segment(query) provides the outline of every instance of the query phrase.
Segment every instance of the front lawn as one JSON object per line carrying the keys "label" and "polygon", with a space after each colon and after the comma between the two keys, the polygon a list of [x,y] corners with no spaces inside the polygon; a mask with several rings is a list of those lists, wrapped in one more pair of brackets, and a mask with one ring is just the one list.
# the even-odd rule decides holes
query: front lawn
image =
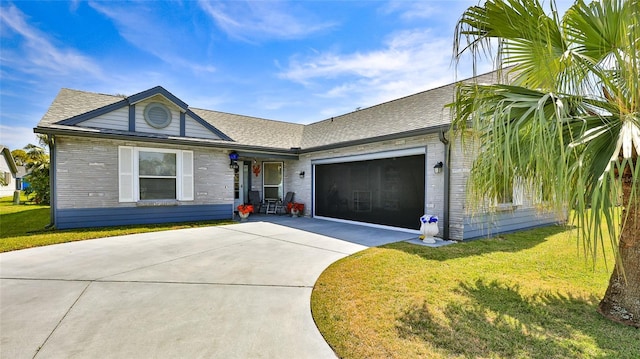
{"label": "front lawn", "polygon": [[640,330],[609,322],[596,312],[596,307],[607,286],[610,271],[601,259],[593,269],[589,261],[579,255],[574,231],[561,227],[549,227],[438,248],[432,248],[400,243],[365,250],[335,263],[321,275],[312,293],[312,309],[314,318],[326,340],[341,358],[640,358]]}
{"label": "front lawn", "polygon": [[116,227],[63,230],[46,230],[45,226],[50,223],[50,207],[32,204],[24,204],[16,205],[12,203],[12,197],[0,198],[0,252],[74,241],[130,234],[174,229],[235,223],[231,221],[208,221],[189,223],[174,223],[151,225],[124,226]]}

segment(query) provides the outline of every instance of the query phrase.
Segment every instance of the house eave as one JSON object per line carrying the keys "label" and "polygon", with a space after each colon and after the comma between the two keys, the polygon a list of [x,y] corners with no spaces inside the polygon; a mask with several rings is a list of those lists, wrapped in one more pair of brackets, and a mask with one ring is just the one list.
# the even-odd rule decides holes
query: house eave
{"label": "house eave", "polygon": [[4,155],[10,168],[10,169],[14,175],[18,172],[17,166],[9,148],[2,146],[2,150],[0,151],[5,154]]}
{"label": "house eave", "polygon": [[144,134],[138,133],[134,134],[110,132],[96,129],[85,129],[81,132],[74,129],[43,127],[34,128],[35,133],[86,137],[145,142],[151,141],[160,143],[214,148],[238,151],[242,157],[263,157],[276,156],[283,159],[299,159],[300,154],[310,153],[379,142],[399,139],[423,135],[434,134],[449,130],[450,124],[441,125],[373,137],[306,148],[292,148],[288,149],[241,144],[231,141],[188,138],[175,136],[152,134]]}
{"label": "house eave", "polygon": [[133,141],[140,142],[151,142],[178,145],[184,145],[200,147],[205,147],[236,151],[245,157],[273,157],[285,159],[299,159],[299,149],[286,149],[247,145],[225,140],[216,140],[189,138],[157,134],[144,134],[138,133],[134,134],[111,132],[106,132],[102,130],[86,129],[82,132],[72,129],[44,127],[35,127],[34,133],[69,136]]}
{"label": "house eave", "polygon": [[435,126],[390,134],[360,139],[356,140],[339,142],[325,145],[299,149],[301,154],[310,153],[347,147],[367,144],[385,141],[411,137],[423,135],[434,134],[444,131],[449,130],[451,124],[444,124]]}

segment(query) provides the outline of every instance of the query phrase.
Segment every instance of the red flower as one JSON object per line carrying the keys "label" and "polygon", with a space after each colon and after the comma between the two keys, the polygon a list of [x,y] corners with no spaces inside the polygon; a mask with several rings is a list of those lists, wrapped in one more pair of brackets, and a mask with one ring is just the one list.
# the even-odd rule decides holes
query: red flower
{"label": "red flower", "polygon": [[304,204],[302,203],[289,203],[288,207],[289,211],[294,210],[295,210],[301,213],[304,212]]}
{"label": "red flower", "polygon": [[242,204],[237,207],[239,213],[245,214],[248,213],[252,213],[254,212],[254,208],[253,205],[249,204]]}

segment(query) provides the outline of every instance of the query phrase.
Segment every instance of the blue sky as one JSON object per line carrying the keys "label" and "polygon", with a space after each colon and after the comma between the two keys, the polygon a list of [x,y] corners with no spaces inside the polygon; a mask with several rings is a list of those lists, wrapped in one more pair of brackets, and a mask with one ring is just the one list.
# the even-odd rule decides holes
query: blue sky
{"label": "blue sky", "polygon": [[[97,1],[45,2],[0,0],[0,143],[14,150],[36,141],[32,131],[62,87],[101,93],[132,95],[159,84],[192,107],[201,108],[298,123],[310,123],[449,83],[472,75],[468,61],[461,64],[456,75],[451,63],[454,27],[462,12],[477,1],[183,1],[101,2]],[[480,73],[491,70],[490,64],[484,62],[479,69]]]}

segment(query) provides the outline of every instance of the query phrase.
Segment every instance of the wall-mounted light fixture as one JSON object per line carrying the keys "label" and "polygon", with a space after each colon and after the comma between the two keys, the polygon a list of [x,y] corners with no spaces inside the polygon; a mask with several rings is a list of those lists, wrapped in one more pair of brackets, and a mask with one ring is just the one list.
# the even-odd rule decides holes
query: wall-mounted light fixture
{"label": "wall-mounted light fixture", "polygon": [[231,169],[238,169],[239,167],[237,163],[239,156],[237,152],[234,151],[229,153],[230,164],[229,165]]}
{"label": "wall-mounted light fixture", "polygon": [[437,164],[433,167],[434,169],[434,173],[437,174],[441,173],[443,169],[443,162],[439,161],[441,162],[435,163]]}
{"label": "wall-mounted light fixture", "polygon": [[305,176],[305,171],[301,171],[300,173],[299,171],[299,176],[302,180]]}

